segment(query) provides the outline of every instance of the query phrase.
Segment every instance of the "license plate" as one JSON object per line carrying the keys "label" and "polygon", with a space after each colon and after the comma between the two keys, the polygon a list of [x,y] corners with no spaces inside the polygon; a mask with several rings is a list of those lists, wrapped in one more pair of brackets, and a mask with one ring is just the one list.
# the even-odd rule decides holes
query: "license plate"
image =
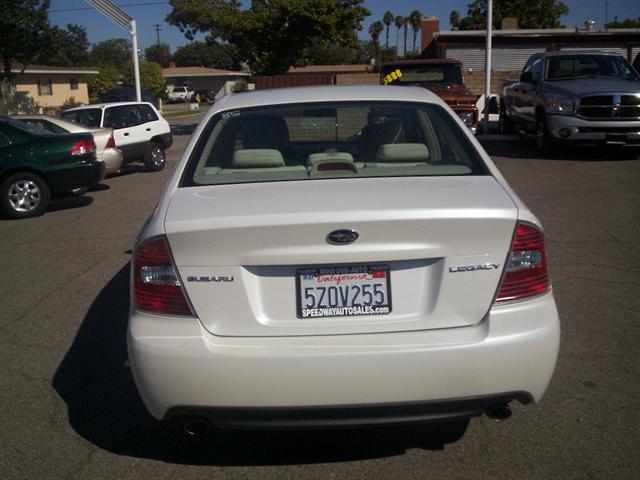
{"label": "license plate", "polygon": [[297,318],[339,317],[346,316],[379,315],[389,314],[392,310],[390,268],[386,265],[360,265],[354,266],[305,268],[296,271]]}

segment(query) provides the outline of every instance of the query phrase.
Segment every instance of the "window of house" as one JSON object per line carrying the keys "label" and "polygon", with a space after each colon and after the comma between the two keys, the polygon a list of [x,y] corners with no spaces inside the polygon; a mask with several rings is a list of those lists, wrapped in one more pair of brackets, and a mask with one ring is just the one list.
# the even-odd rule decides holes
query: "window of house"
{"label": "window of house", "polygon": [[77,78],[70,78],[70,89],[73,90],[78,90],[79,88],[79,82]]}
{"label": "window of house", "polygon": [[39,96],[43,96],[52,95],[52,81],[51,79],[41,80],[43,79],[38,79],[38,94]]}

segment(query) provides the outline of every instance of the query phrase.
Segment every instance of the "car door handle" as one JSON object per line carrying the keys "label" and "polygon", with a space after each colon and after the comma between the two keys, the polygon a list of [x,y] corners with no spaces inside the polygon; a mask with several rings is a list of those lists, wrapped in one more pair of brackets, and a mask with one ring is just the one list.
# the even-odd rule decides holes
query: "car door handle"
{"label": "car door handle", "polygon": [[146,131],[151,131],[151,128],[146,128]]}
{"label": "car door handle", "polygon": [[126,132],[122,135],[126,136],[129,136],[129,132]]}

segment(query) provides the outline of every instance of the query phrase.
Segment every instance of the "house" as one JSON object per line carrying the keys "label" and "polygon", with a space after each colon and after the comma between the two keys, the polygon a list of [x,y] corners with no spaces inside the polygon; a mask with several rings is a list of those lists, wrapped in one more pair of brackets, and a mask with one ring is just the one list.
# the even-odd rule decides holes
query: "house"
{"label": "house", "polygon": [[15,66],[11,71],[18,76],[13,83],[12,88],[16,92],[23,92],[34,102],[36,107],[45,108],[58,108],[66,104],[89,104],[89,97],[87,83],[89,76],[99,74],[98,69],[90,67],[56,67],[40,65],[28,65],[24,70]]}
{"label": "house", "polygon": [[203,89],[216,91],[215,97],[217,98],[231,92],[233,87],[237,81],[248,79],[249,73],[238,71],[233,71],[213,68],[197,67],[176,67],[174,63],[168,68],[164,68],[162,71],[167,87],[170,91],[177,86],[188,86],[195,90]]}
{"label": "house", "polygon": [[[559,49],[598,50],[618,53],[631,62],[640,51],[640,29],[616,29],[596,30],[587,22],[584,30],[575,28],[545,29],[518,29],[516,18],[504,18],[501,29],[493,30],[492,41],[492,92],[497,92],[503,80],[517,78],[529,57],[535,53]],[[463,64],[465,71],[465,83],[476,95],[484,92],[484,82],[486,30],[466,30],[440,31],[439,20],[435,17],[424,17],[421,23],[421,32],[422,58],[450,58],[460,60]]]}

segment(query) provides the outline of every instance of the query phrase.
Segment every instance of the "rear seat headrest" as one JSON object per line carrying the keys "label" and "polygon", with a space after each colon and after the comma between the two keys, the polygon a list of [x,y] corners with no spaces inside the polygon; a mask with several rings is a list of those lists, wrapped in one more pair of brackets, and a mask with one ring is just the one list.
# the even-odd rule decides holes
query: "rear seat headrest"
{"label": "rear seat headrest", "polygon": [[232,160],[232,168],[263,168],[284,167],[285,163],[282,155],[278,150],[272,149],[246,149],[242,150],[237,150],[234,154]]}
{"label": "rear seat headrest", "polygon": [[385,144],[380,146],[377,152],[376,159],[377,162],[426,162],[429,158],[429,149],[425,144],[417,143],[402,143],[400,144]]}
{"label": "rear seat headrest", "polygon": [[307,166],[312,166],[321,161],[328,160],[332,160],[345,162],[349,162],[353,163],[353,157],[350,153],[346,152],[322,152],[320,153],[314,153],[309,155],[307,159]]}

